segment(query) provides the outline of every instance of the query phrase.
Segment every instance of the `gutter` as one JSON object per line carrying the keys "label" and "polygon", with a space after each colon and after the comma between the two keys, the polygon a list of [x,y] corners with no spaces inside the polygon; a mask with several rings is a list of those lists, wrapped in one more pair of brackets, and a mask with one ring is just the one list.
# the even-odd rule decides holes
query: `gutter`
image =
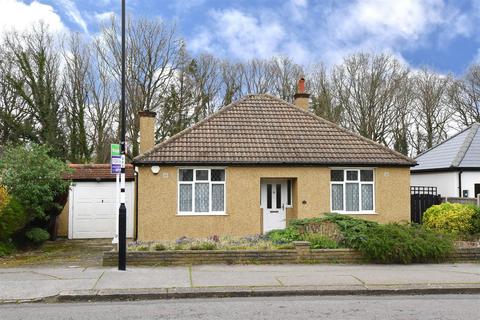
{"label": "gutter", "polygon": [[458,173],[458,197],[462,198],[462,176],[463,170],[460,170]]}
{"label": "gutter", "polygon": [[139,203],[138,194],[138,190],[139,182],[138,184],[139,176],[138,172],[135,171],[136,167],[134,167],[135,185],[135,226],[134,241],[137,241],[138,237],[138,201]]}

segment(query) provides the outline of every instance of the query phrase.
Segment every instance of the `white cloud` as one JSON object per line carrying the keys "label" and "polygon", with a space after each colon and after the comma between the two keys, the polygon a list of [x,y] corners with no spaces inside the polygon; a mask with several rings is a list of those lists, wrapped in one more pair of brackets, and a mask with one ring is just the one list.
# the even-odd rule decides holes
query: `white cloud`
{"label": "white cloud", "polygon": [[447,4],[442,0],[404,0],[400,1],[380,0],[355,0],[357,1],[335,8],[326,19],[325,33],[320,39],[321,44],[327,64],[337,63],[346,55],[359,51],[368,52],[391,52],[402,60],[400,52],[407,50],[414,50],[420,47],[432,44],[429,36],[436,32],[438,41],[435,45],[441,45],[460,35],[466,36],[471,32],[472,26],[471,21],[457,9]]}
{"label": "white cloud", "polygon": [[438,47],[447,46],[454,39],[461,37],[474,37],[480,28],[475,26],[480,22],[480,0],[475,0],[479,5],[470,11],[460,8],[456,1],[442,0],[325,0],[319,2],[304,0],[289,0],[276,7],[249,6],[211,11],[192,38],[187,42],[193,51],[207,51],[229,57],[241,59],[249,59],[254,57],[267,58],[273,55],[289,55],[298,63],[317,63],[321,61],[329,66],[341,62],[345,56],[356,52],[387,53],[394,54],[399,60],[404,60],[402,53],[412,52],[422,47]]}
{"label": "white cloud", "polygon": [[95,20],[101,23],[103,23],[108,21],[116,14],[112,11],[107,11],[109,12],[96,13],[94,16]]}
{"label": "white cloud", "polygon": [[430,25],[438,23],[442,20],[443,1],[439,0],[404,0],[400,1],[382,0],[361,0],[353,3],[342,10],[337,11],[331,22],[335,27],[335,35],[338,39],[351,41],[360,36],[370,36],[377,37],[391,41],[398,39],[417,39],[423,35]]}
{"label": "white cloud", "polygon": [[200,31],[196,33],[194,37],[188,41],[189,48],[195,52],[207,52],[214,53],[242,60],[246,60],[254,58],[269,58],[276,55],[288,55],[294,57],[296,61],[303,62],[308,59],[309,53],[305,45],[298,41],[290,30],[284,28],[285,24],[282,21],[279,16],[265,12],[260,13],[256,16],[247,13],[236,9],[223,10],[213,11],[209,14],[212,19],[212,24],[208,28],[204,27]]}
{"label": "white cloud", "polygon": [[0,33],[14,29],[19,31],[23,31],[31,28],[33,24],[43,22],[47,24],[52,32],[60,32],[66,30],[66,29],[59,15],[55,11],[52,6],[43,4],[36,1],[34,1],[29,4],[13,0],[0,0]]}
{"label": "white cloud", "polygon": [[225,10],[223,11],[214,11],[212,15],[215,21],[215,33],[228,48],[229,53],[243,59],[247,59],[255,57],[260,58],[267,58],[278,52],[279,46],[284,39],[286,34],[282,26],[274,20],[267,21],[261,17],[258,18],[244,13],[238,10]]}
{"label": "white cloud", "polygon": [[59,5],[63,7],[64,10],[66,15],[74,22],[80,26],[83,32],[88,34],[88,29],[87,24],[79,10],[73,0],[56,0],[56,1]]}

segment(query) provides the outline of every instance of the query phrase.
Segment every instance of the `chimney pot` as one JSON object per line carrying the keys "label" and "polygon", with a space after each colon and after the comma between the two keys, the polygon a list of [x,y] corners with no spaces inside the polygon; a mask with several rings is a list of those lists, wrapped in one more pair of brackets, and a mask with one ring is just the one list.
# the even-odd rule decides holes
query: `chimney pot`
{"label": "chimney pot", "polygon": [[309,107],[309,100],[310,94],[306,93],[305,92],[305,80],[303,77],[299,79],[297,87],[297,92],[294,96],[294,103],[296,106],[308,111]]}
{"label": "chimney pot", "polygon": [[305,89],[305,80],[304,78],[300,78],[298,82],[297,91],[297,93],[304,93]]}

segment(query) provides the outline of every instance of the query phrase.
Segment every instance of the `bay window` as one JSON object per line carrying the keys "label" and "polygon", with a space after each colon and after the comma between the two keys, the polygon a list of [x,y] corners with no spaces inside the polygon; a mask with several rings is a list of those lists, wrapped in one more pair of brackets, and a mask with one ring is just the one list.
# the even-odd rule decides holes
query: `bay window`
{"label": "bay window", "polygon": [[208,214],[225,214],[225,169],[208,169],[200,168],[196,169],[192,168],[178,169],[178,214],[190,215],[199,214],[197,215]]}
{"label": "bay window", "polygon": [[374,175],[373,169],[331,169],[331,212],[348,213],[374,213]]}

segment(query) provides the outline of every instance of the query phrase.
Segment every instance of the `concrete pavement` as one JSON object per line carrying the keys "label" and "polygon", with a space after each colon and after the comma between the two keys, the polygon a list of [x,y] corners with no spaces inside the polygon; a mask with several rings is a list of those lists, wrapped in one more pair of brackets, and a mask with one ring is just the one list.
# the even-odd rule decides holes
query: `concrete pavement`
{"label": "concrete pavement", "polygon": [[0,302],[57,301],[86,301],[204,297],[274,296],[287,295],[347,295],[437,293],[480,293],[480,264],[418,264],[416,265],[206,265],[186,267],[133,267],[124,272],[119,271],[114,268],[98,267],[46,267],[6,268],[0,269]]}

